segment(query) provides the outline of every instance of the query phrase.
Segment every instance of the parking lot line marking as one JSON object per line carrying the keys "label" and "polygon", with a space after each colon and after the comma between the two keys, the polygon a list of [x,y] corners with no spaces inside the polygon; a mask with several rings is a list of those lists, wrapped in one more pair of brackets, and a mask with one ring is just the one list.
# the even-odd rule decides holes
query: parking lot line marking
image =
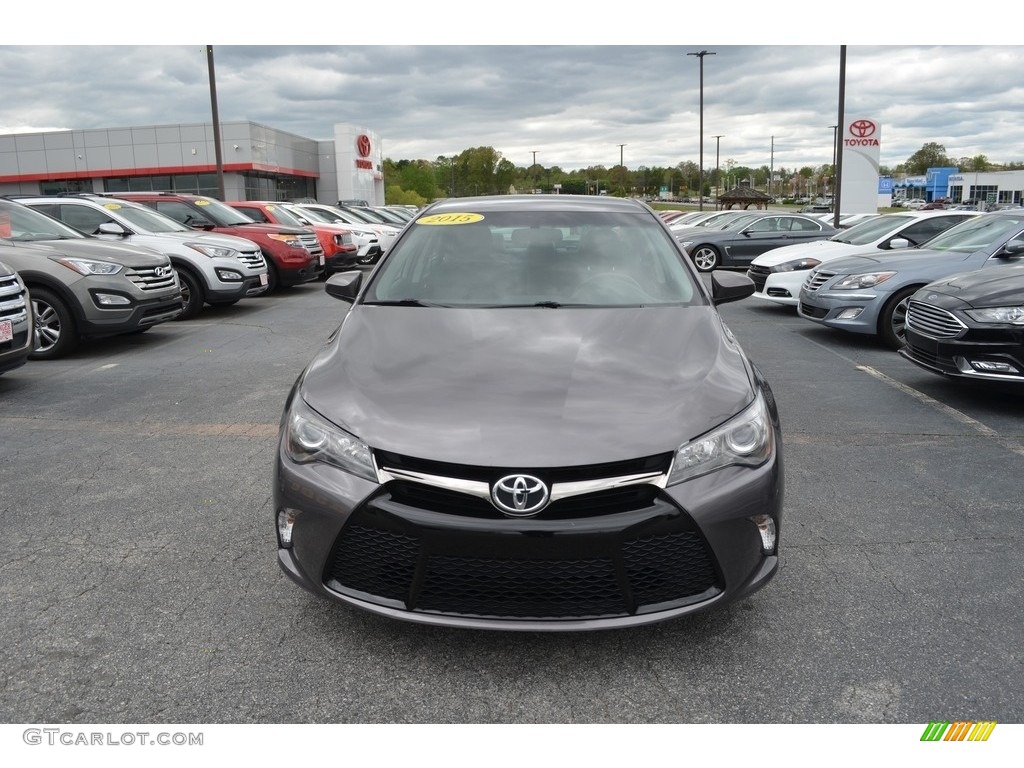
{"label": "parking lot line marking", "polygon": [[892,378],[874,368],[864,365],[856,365],[857,369],[867,373],[875,378],[929,406],[933,407],[967,427],[982,435],[992,438],[1005,448],[1024,457],[1024,445],[1002,436],[996,431],[966,414]]}

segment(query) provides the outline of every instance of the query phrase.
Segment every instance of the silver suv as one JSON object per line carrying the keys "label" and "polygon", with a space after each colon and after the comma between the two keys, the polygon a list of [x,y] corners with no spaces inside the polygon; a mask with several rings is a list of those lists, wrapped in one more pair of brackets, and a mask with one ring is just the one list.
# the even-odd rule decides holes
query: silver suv
{"label": "silver suv", "polygon": [[34,347],[32,315],[28,308],[28,293],[24,284],[16,272],[4,263],[0,263],[0,373],[14,369],[24,364]]}
{"label": "silver suv", "polygon": [[80,231],[105,239],[149,247],[167,255],[178,274],[185,307],[178,319],[189,319],[198,315],[204,305],[231,305],[243,298],[263,294],[268,290],[267,264],[258,245],[244,238],[209,232],[198,232],[142,204],[91,195],[16,198],[20,202],[58,219]]}
{"label": "silver suv", "polygon": [[16,271],[28,289],[32,306],[35,342],[31,359],[53,359],[70,353],[82,339],[133,333],[146,330],[156,324],[176,318],[182,311],[181,289],[176,274],[167,256],[147,248],[112,243],[89,236],[25,205],[0,198],[0,260]]}

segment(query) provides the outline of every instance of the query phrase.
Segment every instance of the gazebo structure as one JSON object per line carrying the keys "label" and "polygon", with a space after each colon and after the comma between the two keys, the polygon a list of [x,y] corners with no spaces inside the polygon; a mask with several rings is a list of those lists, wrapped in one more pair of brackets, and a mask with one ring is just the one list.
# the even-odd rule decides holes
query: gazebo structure
{"label": "gazebo structure", "polygon": [[719,196],[718,201],[718,207],[722,210],[741,209],[746,210],[752,207],[759,209],[766,209],[772,198],[765,193],[750,187],[748,182],[742,182],[734,188]]}

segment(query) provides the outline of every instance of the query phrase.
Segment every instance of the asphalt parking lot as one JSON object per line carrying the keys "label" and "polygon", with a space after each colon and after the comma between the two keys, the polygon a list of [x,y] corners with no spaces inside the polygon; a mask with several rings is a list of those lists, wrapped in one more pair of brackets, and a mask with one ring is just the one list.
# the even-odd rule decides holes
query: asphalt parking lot
{"label": "asphalt parking lot", "polygon": [[720,610],[649,627],[580,634],[510,634],[443,629],[389,621],[317,599],[292,584],[277,568],[270,485],[278,422],[288,388],[343,315],[345,307],[313,283],[131,336],[89,344],[67,360],[31,363],[0,377],[2,642],[7,649],[0,719],[8,723],[721,723],[926,723],[932,720],[1024,721],[1022,514],[1020,478],[1024,460],[1024,397],[939,380],[868,339],[846,336],[802,320],[791,311],[751,299],[721,307],[724,318],[772,383],[782,416],[787,477],[780,573],[763,591]]}

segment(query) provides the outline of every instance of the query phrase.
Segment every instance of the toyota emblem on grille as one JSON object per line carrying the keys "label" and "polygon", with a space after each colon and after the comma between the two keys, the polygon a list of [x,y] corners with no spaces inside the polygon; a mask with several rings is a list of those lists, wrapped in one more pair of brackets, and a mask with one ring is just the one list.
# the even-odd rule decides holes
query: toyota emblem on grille
{"label": "toyota emblem on grille", "polygon": [[528,517],[537,514],[547,505],[549,498],[549,491],[544,482],[533,476],[520,474],[503,477],[492,486],[491,497],[496,507],[508,516],[519,517]]}

